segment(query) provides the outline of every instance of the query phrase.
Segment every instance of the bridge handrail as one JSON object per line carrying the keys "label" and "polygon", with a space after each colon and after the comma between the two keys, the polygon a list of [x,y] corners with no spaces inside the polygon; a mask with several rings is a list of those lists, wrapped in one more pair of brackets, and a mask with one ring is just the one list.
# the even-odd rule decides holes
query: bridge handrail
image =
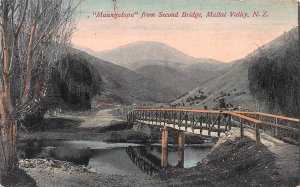
{"label": "bridge handrail", "polygon": [[231,115],[239,118],[242,119],[255,123],[260,124],[264,122],[260,120],[259,120],[249,117],[242,115],[238,113],[233,112],[229,112],[227,113]]}
{"label": "bridge handrail", "polygon": [[230,112],[233,113],[246,114],[255,115],[259,115],[261,116],[275,118],[282,119],[295,122],[299,122],[300,120],[296,118],[293,118],[279,115],[271,114],[260,112],[256,112],[238,111],[224,111],[208,110],[204,110],[188,108],[158,108],[155,107],[151,108],[138,108],[134,110],[157,110],[174,111],[191,112],[208,113],[221,113],[225,114]]}
{"label": "bridge handrail", "polygon": [[270,114],[261,112],[250,112],[240,111],[236,111],[236,113],[245,114],[255,115],[259,115],[261,116],[274,118],[286,120],[288,121],[299,122],[299,119],[288,117],[283,116],[279,115]]}
{"label": "bridge handrail", "polygon": [[180,108],[138,108],[134,110],[137,111],[146,111],[144,110],[153,111],[173,111],[188,112],[204,113],[212,113],[216,114],[217,113],[221,113],[226,114],[226,112],[222,112],[214,110],[200,110],[196,109]]}
{"label": "bridge handrail", "polygon": [[188,112],[202,113],[219,114],[229,114],[236,117],[258,124],[262,124],[271,126],[288,130],[295,131],[299,131],[300,129],[292,127],[282,125],[264,121],[256,119],[243,115],[244,114],[250,114],[259,115],[267,117],[271,117],[275,118],[284,119],[290,121],[299,122],[299,119],[292,118],[288,117],[270,114],[259,112],[254,112],[234,111],[225,111],[207,110],[203,110],[184,108],[158,108],[152,107],[154,108],[138,108],[134,110],[137,111],[146,111],[144,110],[151,111],[169,111]]}
{"label": "bridge handrail", "polygon": [[298,132],[300,129],[288,126],[281,125],[269,122],[263,121],[262,124],[263,124],[279,128],[288,130]]}

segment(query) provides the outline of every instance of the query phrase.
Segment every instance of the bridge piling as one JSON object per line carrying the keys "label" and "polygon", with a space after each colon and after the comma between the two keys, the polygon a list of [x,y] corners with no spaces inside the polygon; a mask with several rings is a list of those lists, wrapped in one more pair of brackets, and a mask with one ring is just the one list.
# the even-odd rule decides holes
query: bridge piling
{"label": "bridge piling", "polygon": [[161,140],[162,144],[161,142],[162,146],[162,150],[161,163],[162,168],[166,168],[168,165],[167,153],[168,139],[168,133],[167,128],[165,125],[162,129],[162,142]]}
{"label": "bridge piling", "polygon": [[177,163],[178,167],[184,167],[184,152],[185,136],[184,131],[178,131],[178,165]]}

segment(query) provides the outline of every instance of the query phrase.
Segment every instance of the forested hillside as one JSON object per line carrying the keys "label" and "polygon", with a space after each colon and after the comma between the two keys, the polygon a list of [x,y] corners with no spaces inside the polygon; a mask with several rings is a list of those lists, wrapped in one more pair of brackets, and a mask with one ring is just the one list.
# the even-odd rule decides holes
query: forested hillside
{"label": "forested hillside", "polygon": [[297,96],[299,92],[297,88],[297,83],[299,79],[298,68],[299,58],[298,31],[296,29],[284,34],[273,42],[271,48],[264,47],[257,51],[257,56],[255,56],[250,60],[251,64],[249,67],[248,80],[249,78],[249,87],[252,94],[260,101],[266,103],[270,111],[277,112],[281,112],[286,115],[291,116],[296,116],[298,107],[297,102]]}

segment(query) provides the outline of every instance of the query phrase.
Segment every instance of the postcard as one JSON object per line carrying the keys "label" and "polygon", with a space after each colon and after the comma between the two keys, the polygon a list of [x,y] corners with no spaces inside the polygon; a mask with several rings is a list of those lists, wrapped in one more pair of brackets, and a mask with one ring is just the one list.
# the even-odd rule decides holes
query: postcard
{"label": "postcard", "polygon": [[300,133],[299,118],[300,89],[299,14],[300,1],[295,0],[4,0],[0,4],[1,97],[0,108],[0,186],[192,186],[299,186],[300,167],[299,160]]}

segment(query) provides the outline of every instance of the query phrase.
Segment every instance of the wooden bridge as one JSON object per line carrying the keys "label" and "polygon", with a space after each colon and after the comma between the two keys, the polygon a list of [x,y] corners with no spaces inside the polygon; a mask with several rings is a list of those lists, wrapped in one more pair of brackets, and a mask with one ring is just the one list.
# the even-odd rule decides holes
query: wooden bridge
{"label": "wooden bridge", "polygon": [[260,137],[261,131],[279,139],[293,143],[299,143],[300,132],[299,123],[299,119],[259,112],[228,111],[204,110],[189,109],[169,108],[138,108],[129,113],[127,117],[128,124],[138,123],[142,123],[150,125],[162,126],[162,155],[161,164],[163,167],[167,165],[166,157],[166,153],[168,141],[168,128],[178,129],[178,145],[180,149],[184,149],[184,132],[188,132],[205,136],[214,136],[220,137],[221,134],[231,130],[233,128],[240,128],[240,137],[244,137],[244,129],[249,128],[255,130],[257,147],[261,144]]}

